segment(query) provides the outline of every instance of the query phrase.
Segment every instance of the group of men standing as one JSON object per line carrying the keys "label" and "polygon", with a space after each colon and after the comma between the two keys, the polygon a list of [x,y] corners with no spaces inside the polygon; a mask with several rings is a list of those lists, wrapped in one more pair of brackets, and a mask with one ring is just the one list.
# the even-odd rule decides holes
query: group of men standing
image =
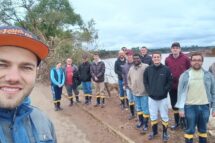
{"label": "group of men standing", "polygon": [[60,104],[63,86],[66,88],[68,96],[67,96],[70,101],[69,107],[73,105],[73,93],[75,94],[75,98],[77,103],[80,103],[78,86],[82,83],[82,87],[85,98],[85,104],[91,104],[92,94],[92,86],[91,79],[94,81],[96,97],[96,107],[100,105],[103,109],[105,103],[104,84],[105,65],[103,61],[100,60],[98,53],[95,53],[93,57],[95,59],[94,60],[91,64],[88,60],[88,56],[87,55],[83,55],[82,57],[83,61],[78,68],[76,65],[72,64],[72,60],[73,59],[69,58],[66,60],[66,64],[63,68],[59,62],[55,67],[53,67],[50,72],[51,87],[53,98],[55,109],[56,111],[61,110]]}
{"label": "group of men standing", "polygon": [[[199,53],[192,53],[190,58],[181,52],[181,47],[178,42],[174,42],[171,46],[171,53],[165,60],[165,66],[161,62],[161,52],[153,52],[152,57],[147,54],[148,51],[146,47],[142,47],[140,50],[141,55],[137,53],[134,53],[130,50],[123,48],[124,52],[120,50],[119,56],[115,64],[115,71],[118,75],[119,83],[119,94],[123,108],[127,98],[129,104],[131,114],[128,119],[131,119],[135,117],[135,111],[136,111],[139,121],[136,127],[141,129],[141,133],[146,133],[148,130],[148,122],[150,117],[152,132],[148,134],[148,139],[151,140],[158,134],[158,113],[160,113],[163,129],[162,141],[168,141],[169,135],[167,131],[169,119],[168,110],[168,100],[167,96],[169,92],[172,107],[174,114],[175,124],[170,128],[175,130],[180,127],[186,131],[184,137],[186,143],[193,143],[193,137],[196,125],[198,129],[199,143],[207,143],[207,124],[210,113],[210,107],[212,107],[212,115],[215,116],[215,82],[214,78],[210,72],[206,71],[202,68],[203,60],[203,56]],[[127,97],[123,94],[125,89]]]}

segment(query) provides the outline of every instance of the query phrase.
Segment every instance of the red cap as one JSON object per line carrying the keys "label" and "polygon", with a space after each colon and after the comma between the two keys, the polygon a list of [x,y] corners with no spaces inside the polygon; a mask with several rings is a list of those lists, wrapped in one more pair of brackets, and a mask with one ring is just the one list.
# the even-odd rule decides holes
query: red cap
{"label": "red cap", "polygon": [[4,27],[0,27],[0,46],[14,46],[26,49],[32,52],[41,60],[42,60],[46,57],[47,57],[49,49],[48,46],[47,46],[37,39],[37,37],[28,31],[22,28],[14,26],[2,26]]}

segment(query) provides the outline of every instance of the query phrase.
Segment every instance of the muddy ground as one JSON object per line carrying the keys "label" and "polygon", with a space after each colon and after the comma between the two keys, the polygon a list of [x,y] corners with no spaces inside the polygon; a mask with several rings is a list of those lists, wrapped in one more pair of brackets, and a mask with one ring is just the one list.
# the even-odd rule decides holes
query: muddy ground
{"label": "muddy ground", "polygon": [[[93,96],[93,101],[91,105],[87,105],[83,104],[84,98],[81,93],[80,96],[82,103],[75,103],[72,107],[68,106],[69,102],[65,95],[62,98],[62,102],[61,102],[63,110],[61,111],[54,111],[50,87],[43,84],[36,84],[36,85],[31,96],[32,104],[38,107],[46,113],[54,123],[58,140],[58,143],[162,143],[161,137],[162,133],[161,123],[159,123],[159,135],[153,140],[148,142],[147,138],[148,134],[142,135],[138,132],[140,131],[135,128],[138,119],[128,120],[129,110],[120,110],[120,102],[116,91],[111,91],[111,97],[107,96],[106,100],[106,104],[105,108],[95,107],[92,105],[95,104],[95,99]],[[167,143],[182,143],[184,142],[182,130],[174,131],[169,130],[170,135],[170,139]],[[173,124],[172,114],[170,110],[170,125]],[[215,143],[214,138],[210,137],[209,143]]]}

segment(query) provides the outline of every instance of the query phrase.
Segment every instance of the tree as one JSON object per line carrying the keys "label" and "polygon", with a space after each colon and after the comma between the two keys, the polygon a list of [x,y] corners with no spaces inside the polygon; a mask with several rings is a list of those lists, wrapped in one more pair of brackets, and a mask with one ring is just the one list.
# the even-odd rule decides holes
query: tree
{"label": "tree", "polygon": [[[75,13],[68,0],[22,0],[18,1],[10,0],[0,0],[1,3],[0,8],[0,22],[7,25],[15,25],[20,26],[31,31],[39,37],[39,39],[48,45],[50,49],[50,53],[48,58],[43,64],[43,71],[50,68],[50,66],[60,61],[62,62],[68,57],[73,57],[74,61],[77,62],[79,61],[82,53],[89,49],[86,47],[92,46],[96,47],[96,40],[98,37],[97,30],[94,28],[95,24],[94,20],[91,20],[85,24],[79,14]],[[45,75],[47,78],[48,70]]]}

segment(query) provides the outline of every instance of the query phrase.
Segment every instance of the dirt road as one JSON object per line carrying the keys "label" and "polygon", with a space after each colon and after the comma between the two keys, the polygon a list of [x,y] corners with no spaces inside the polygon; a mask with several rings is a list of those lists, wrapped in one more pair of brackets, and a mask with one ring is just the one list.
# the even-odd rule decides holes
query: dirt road
{"label": "dirt road", "polygon": [[[84,105],[83,103],[75,104],[72,107],[68,106],[69,102],[66,97],[63,96],[62,101],[62,106],[63,110],[58,112],[54,111],[52,99],[50,89],[49,87],[41,84],[37,84],[31,96],[32,104],[40,108],[45,112],[46,112],[53,122],[55,126],[58,139],[58,143],[113,143],[111,142],[118,143],[162,143],[161,137],[162,133],[161,123],[159,123],[159,134],[155,140],[149,141],[147,139],[148,134],[142,135],[139,132],[135,127],[137,120],[134,119],[129,122],[128,118],[129,110],[121,110],[119,107],[119,98],[117,97],[115,92],[112,92],[111,97],[106,99],[106,104],[105,108],[95,107],[92,105]],[[184,143],[183,135],[183,131],[173,131],[169,130],[170,135],[170,139],[167,143]],[[82,94],[81,97],[81,101],[84,101]],[[170,120],[170,124],[173,124],[173,120]],[[93,99],[93,104],[95,103],[95,99]],[[170,115],[172,117],[171,112]]]}

